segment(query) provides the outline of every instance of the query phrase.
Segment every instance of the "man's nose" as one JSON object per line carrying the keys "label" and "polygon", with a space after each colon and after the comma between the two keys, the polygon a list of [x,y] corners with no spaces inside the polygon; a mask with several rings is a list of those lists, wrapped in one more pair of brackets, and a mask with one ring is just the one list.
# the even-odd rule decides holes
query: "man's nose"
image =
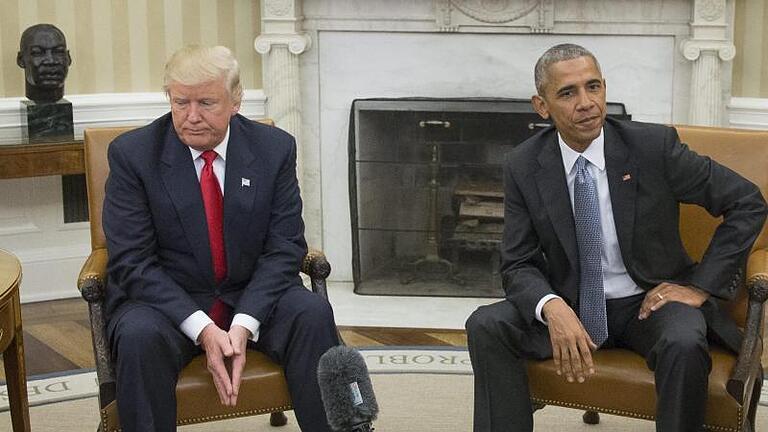
{"label": "man's nose", "polygon": [[590,97],[590,95],[587,91],[583,89],[577,92],[577,109],[582,110],[591,108],[595,101]]}
{"label": "man's nose", "polygon": [[188,121],[192,122],[196,122],[200,120],[200,108],[198,104],[194,102],[192,102],[191,104],[190,102],[187,118]]}
{"label": "man's nose", "polygon": [[54,62],[54,56],[52,51],[50,50],[46,50],[44,51],[43,60],[42,58],[43,63],[49,64]]}

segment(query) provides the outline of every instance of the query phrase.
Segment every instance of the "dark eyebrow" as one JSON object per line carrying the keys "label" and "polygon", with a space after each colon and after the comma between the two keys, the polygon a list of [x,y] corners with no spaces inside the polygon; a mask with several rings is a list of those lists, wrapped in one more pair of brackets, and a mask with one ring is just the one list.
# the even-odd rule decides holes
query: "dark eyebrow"
{"label": "dark eyebrow", "polygon": [[597,84],[601,84],[602,86],[602,80],[598,79],[593,79],[589,81],[588,80],[587,85]]}
{"label": "dark eyebrow", "polygon": [[567,85],[557,90],[556,94],[560,94],[564,92],[573,90],[575,87],[575,85]]}

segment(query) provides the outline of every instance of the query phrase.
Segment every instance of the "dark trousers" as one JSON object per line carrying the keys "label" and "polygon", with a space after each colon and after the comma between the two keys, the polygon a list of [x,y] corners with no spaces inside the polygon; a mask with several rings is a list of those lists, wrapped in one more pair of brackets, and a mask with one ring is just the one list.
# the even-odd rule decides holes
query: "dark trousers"
{"label": "dark trousers", "polygon": [[[669,303],[641,321],[637,317],[644,294],[627,298],[607,301],[609,338],[603,346],[625,348],[641,354],[655,375],[657,402],[656,426],[659,432],[703,431],[709,371],[711,367],[706,322],[700,310],[680,303]],[[552,357],[552,349],[547,327],[538,321],[530,325],[524,321],[514,305],[505,301],[481,307],[471,315],[466,324],[469,350],[475,378],[474,431],[533,431],[533,420],[526,368],[526,359],[544,360]],[[597,375],[601,368],[599,363],[595,365]]]}
{"label": "dark trousers", "polygon": [[[161,313],[147,305],[127,304],[125,310],[118,309],[112,335],[112,350],[116,359],[117,399],[122,427],[124,432],[167,432],[176,430],[176,408],[175,387],[179,373],[201,350]],[[329,348],[339,344],[331,306],[324,298],[301,287],[297,287],[285,293],[280,299],[267,325],[262,325],[257,343],[249,342],[249,348],[261,351],[283,366],[296,417],[302,432],[325,432],[329,431],[317,381],[317,364],[320,356]]]}

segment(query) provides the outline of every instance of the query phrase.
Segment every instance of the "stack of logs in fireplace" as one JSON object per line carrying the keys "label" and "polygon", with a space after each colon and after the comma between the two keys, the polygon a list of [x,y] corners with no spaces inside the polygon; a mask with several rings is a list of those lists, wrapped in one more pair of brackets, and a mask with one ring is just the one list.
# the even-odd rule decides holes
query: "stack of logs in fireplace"
{"label": "stack of logs in fireplace", "polygon": [[458,262],[459,254],[465,251],[490,253],[490,260],[494,285],[501,286],[501,280],[499,274],[499,246],[503,229],[503,183],[485,180],[481,181],[473,180],[461,180],[456,186],[454,193],[454,200],[457,204],[457,214],[455,227],[447,240],[451,253],[451,261]]}

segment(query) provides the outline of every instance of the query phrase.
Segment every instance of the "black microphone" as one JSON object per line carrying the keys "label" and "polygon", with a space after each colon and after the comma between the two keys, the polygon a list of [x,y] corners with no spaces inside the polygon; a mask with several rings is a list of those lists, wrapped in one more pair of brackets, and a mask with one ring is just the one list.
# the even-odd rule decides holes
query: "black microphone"
{"label": "black microphone", "polygon": [[375,430],[370,423],[377,418],[378,408],[366,364],[361,354],[354,349],[341,345],[331,348],[321,356],[318,366],[318,381],[321,392],[321,396],[329,425],[334,432],[369,432]]}

